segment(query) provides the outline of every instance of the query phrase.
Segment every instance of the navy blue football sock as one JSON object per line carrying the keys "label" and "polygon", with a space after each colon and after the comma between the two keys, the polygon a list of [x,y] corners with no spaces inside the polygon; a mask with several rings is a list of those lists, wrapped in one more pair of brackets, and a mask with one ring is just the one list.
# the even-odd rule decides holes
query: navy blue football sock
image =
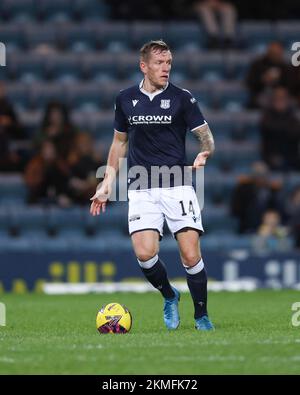
{"label": "navy blue football sock", "polygon": [[160,291],[164,298],[171,299],[175,297],[175,294],[169,282],[165,266],[157,255],[147,261],[142,261],[138,260],[140,266],[142,271],[147,279],[154,287]]}
{"label": "navy blue football sock", "polygon": [[190,268],[186,267],[187,277],[187,283],[193,300],[195,312],[194,313],[194,318],[196,319],[208,314],[207,313],[207,275],[202,258],[196,265]]}

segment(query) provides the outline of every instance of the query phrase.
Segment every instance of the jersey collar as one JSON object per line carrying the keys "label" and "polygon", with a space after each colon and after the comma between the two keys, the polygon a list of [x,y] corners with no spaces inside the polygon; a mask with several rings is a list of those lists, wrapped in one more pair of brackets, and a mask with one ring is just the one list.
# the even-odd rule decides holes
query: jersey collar
{"label": "jersey collar", "polygon": [[151,93],[148,92],[142,88],[144,80],[144,79],[140,82],[139,87],[140,91],[144,94],[149,97],[149,98],[151,102],[154,98],[154,97],[163,92],[168,88],[169,82],[167,82],[166,86],[162,89],[156,90],[155,92]]}

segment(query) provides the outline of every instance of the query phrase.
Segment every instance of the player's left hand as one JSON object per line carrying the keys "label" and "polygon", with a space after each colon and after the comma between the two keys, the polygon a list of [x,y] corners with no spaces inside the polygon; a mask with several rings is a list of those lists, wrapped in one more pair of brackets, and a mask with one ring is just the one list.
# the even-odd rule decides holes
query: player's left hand
{"label": "player's left hand", "polygon": [[209,157],[210,153],[209,151],[202,151],[204,152],[200,152],[195,159],[193,165],[189,168],[195,169],[199,168],[205,165],[206,163],[207,158]]}

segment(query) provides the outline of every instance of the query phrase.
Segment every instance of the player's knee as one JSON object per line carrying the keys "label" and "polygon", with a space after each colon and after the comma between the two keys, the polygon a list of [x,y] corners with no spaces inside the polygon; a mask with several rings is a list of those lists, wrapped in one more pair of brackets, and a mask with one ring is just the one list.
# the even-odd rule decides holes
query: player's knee
{"label": "player's knee", "polygon": [[150,249],[147,249],[139,251],[136,252],[136,256],[139,261],[144,262],[149,260],[155,256],[158,252],[157,249],[153,248],[148,248]]}
{"label": "player's knee", "polygon": [[201,257],[199,254],[197,254],[188,251],[181,255],[183,265],[186,266],[193,266],[197,264],[200,261]]}

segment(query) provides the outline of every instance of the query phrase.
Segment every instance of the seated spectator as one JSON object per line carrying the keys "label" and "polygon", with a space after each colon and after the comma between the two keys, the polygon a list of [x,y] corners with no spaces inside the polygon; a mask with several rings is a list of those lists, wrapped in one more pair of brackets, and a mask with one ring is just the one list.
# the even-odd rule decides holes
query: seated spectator
{"label": "seated spectator", "polygon": [[263,213],[269,209],[275,209],[283,215],[284,211],[280,193],[283,184],[279,181],[273,181],[269,179],[269,174],[267,166],[262,162],[255,162],[252,166],[252,174],[248,175],[240,176],[238,183],[233,192],[231,203],[231,209],[232,215],[238,219],[239,223],[239,233],[254,233],[262,220]]}
{"label": "seated spectator", "polygon": [[70,120],[69,113],[67,108],[64,104],[57,102],[53,101],[48,103],[45,113],[40,133],[37,137],[37,143],[40,143],[45,140],[51,140],[55,146],[58,155],[61,159],[65,159],[68,155],[72,147],[73,143],[76,133],[76,129],[72,124]]}
{"label": "seated spectator", "polygon": [[300,66],[295,67],[295,66],[292,67],[292,71],[291,86],[290,91],[292,95],[295,99],[298,106],[300,109]]}
{"label": "seated spectator", "polygon": [[96,179],[96,174],[97,168],[105,164],[100,154],[95,152],[93,148],[93,141],[90,134],[81,132],[76,137],[74,147],[68,158],[70,169],[70,176],[69,185],[73,197],[73,201],[80,204],[88,204],[90,198],[93,194],[99,180]]}
{"label": "seated spectator", "polygon": [[13,144],[15,140],[21,137],[22,133],[14,112],[12,107],[9,103],[4,100],[0,100],[0,171],[7,172],[17,172],[23,170],[24,161],[20,153],[15,145]]}
{"label": "seated spectator", "polygon": [[298,186],[292,193],[287,203],[287,207],[288,223],[290,227],[292,236],[293,236],[295,245],[299,250],[300,246],[300,186]]}
{"label": "seated spectator", "polygon": [[65,170],[65,165],[58,155],[55,146],[51,140],[45,140],[41,146],[40,152],[31,159],[27,165],[25,171],[25,182],[29,190],[28,199],[28,203],[32,204],[35,203],[56,204],[63,207],[68,207],[71,203],[71,195],[68,184],[69,175]]}
{"label": "seated spectator", "polygon": [[221,0],[203,0],[194,2],[194,8],[198,16],[201,20],[208,36],[208,41],[207,46],[209,49],[226,48],[234,47],[234,39],[236,32],[236,26],[237,12],[235,7],[230,2]]}
{"label": "seated spectator", "polygon": [[260,124],[261,139],[262,147],[262,158],[272,170],[284,171],[300,169],[300,120],[296,112],[289,94],[286,88],[278,87],[273,91],[269,107],[264,110]]}
{"label": "seated spectator", "polygon": [[249,108],[260,108],[266,106],[268,103],[270,93],[274,87],[279,85],[290,89],[292,82],[292,66],[284,60],[284,49],[280,42],[272,42],[268,47],[265,54],[254,61],[251,65],[246,78],[246,82],[250,95]]}
{"label": "seated spectator", "polygon": [[262,222],[259,227],[257,231],[257,235],[253,239],[253,247],[256,252],[269,252],[274,251],[281,252],[290,250],[292,247],[292,243],[288,236],[288,229],[281,224],[281,220],[279,211],[274,210],[267,210],[263,215]]}
{"label": "seated spectator", "polygon": [[6,93],[6,89],[5,85],[3,81],[0,81],[0,109],[2,114],[6,114],[4,115],[9,118],[9,134],[11,139],[18,140],[22,140],[26,138],[24,131],[18,119],[17,115],[11,102],[7,97]]}

